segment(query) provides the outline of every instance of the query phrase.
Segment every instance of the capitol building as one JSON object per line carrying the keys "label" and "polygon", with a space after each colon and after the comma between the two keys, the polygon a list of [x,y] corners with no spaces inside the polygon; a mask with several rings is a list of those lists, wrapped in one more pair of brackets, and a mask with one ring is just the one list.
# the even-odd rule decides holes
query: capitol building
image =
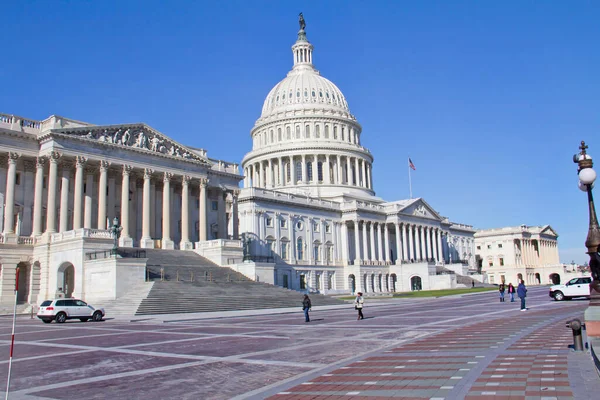
{"label": "capitol building", "polygon": [[186,146],[145,124],[96,125],[54,115],[40,122],[8,114],[0,114],[0,264],[0,304],[13,302],[15,270],[19,265],[20,301],[33,303],[62,294],[86,299],[119,298],[129,286],[145,280],[144,259],[121,259],[109,256],[113,243],[112,224],[119,221],[118,246],[122,248],[153,248],[197,252],[221,266],[232,268],[255,280],[301,291],[328,293],[375,293],[456,287],[456,274],[476,273],[474,227],[445,218],[422,198],[388,201],[377,197],[373,176],[374,155],[362,144],[363,130],[340,89],[315,69],[313,45],[308,41],[303,20],[292,50],[292,70],[268,92],[260,116],[251,130],[251,149],[239,164],[210,158],[207,150]]}

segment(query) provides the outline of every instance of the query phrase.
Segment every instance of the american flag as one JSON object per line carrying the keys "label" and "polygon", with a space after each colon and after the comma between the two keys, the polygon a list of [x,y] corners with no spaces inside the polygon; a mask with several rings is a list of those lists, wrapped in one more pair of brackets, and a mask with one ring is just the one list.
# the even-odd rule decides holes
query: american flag
{"label": "american flag", "polygon": [[416,170],[416,168],[411,159],[409,157],[408,161],[408,165],[412,170]]}

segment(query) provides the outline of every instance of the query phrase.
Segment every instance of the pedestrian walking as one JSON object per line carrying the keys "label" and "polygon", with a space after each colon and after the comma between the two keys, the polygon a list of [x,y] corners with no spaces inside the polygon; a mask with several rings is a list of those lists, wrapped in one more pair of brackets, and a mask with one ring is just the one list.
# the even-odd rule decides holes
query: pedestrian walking
{"label": "pedestrian walking", "polygon": [[521,279],[519,284],[517,288],[517,294],[518,296],[521,300],[521,311],[525,311],[527,310],[526,305],[526,296],[527,290],[525,285],[524,280]]}
{"label": "pedestrian walking", "polygon": [[303,303],[303,309],[305,317],[305,322],[310,322],[309,312],[311,308],[311,301],[308,295],[306,294],[305,293],[303,300],[302,305]]}
{"label": "pedestrian walking", "polygon": [[505,301],[505,288],[504,283],[501,283],[499,286],[500,303]]}
{"label": "pedestrian walking", "polygon": [[507,290],[510,296],[511,302],[512,302],[516,301],[514,299],[515,289],[511,282],[510,284],[509,282],[508,288]]}
{"label": "pedestrian walking", "polygon": [[365,319],[362,311],[364,303],[364,300],[362,296],[362,292],[358,292],[355,301],[355,308],[358,312],[358,316],[357,320]]}
{"label": "pedestrian walking", "polygon": [[472,280],[472,288],[476,287],[475,286],[475,282],[476,281]]}

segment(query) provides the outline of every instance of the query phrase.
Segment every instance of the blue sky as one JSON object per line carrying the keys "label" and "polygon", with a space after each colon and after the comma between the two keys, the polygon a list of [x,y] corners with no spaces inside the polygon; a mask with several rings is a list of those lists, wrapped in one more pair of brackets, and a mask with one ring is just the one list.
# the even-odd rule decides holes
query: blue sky
{"label": "blue sky", "polygon": [[389,201],[408,197],[407,157],[411,157],[418,170],[413,173],[413,193],[453,220],[483,228],[523,224],[534,225],[550,224],[558,231],[562,262],[585,262],[584,245],[588,221],[585,195],[577,189],[576,168],[571,159],[582,139],[588,142],[591,154],[600,158],[599,77],[600,2],[587,1],[225,1],[12,1],[2,4],[4,45],[0,65],[0,111],[40,120],[52,114],[99,124],[144,122],[183,143],[208,149],[209,156],[239,162],[251,146],[249,132],[260,113],[266,93],[292,68],[291,46],[296,39],[298,12],[304,12],[308,38],[315,45],[314,62],[318,70],[342,90],[363,128],[362,142],[375,156],[373,176],[376,194]]}

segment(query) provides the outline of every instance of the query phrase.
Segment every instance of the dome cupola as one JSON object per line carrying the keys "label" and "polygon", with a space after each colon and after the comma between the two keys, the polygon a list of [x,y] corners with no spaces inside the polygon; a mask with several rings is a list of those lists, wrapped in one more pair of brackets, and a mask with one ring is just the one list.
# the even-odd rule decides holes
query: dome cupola
{"label": "dome cupola", "polygon": [[361,127],[350,112],[346,98],[336,85],[322,76],[313,64],[314,46],[308,41],[305,30],[306,22],[300,12],[298,38],[292,46],[293,66],[285,78],[272,88],[264,102],[261,115],[251,132],[254,149],[244,157],[242,163],[246,177],[244,187],[259,187],[287,192],[296,192],[324,197],[331,197],[349,193],[373,195],[371,168],[373,160],[371,153],[360,145]]}

